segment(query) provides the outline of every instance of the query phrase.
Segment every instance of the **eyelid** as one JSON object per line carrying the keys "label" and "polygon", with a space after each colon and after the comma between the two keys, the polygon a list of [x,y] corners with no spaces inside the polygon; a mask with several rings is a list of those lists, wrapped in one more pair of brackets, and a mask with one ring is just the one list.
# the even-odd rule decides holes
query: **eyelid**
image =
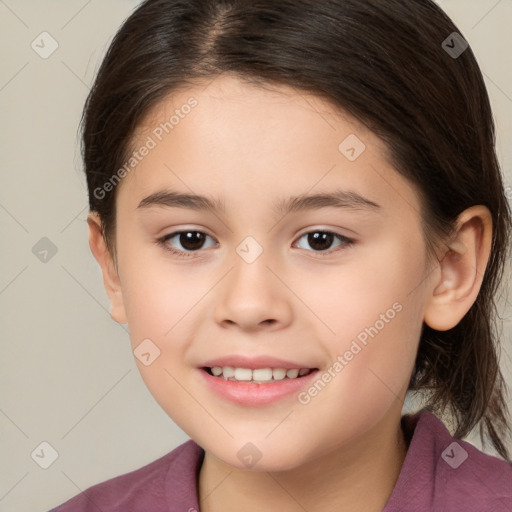
{"label": "eyelid", "polygon": [[352,239],[352,237],[343,233],[342,231],[346,232],[349,231],[355,234],[355,232],[347,228],[335,227],[331,227],[323,225],[313,225],[313,227],[308,227],[303,230],[298,234],[296,238],[300,238],[300,237],[310,233],[317,232],[329,233],[335,235],[348,239]]}

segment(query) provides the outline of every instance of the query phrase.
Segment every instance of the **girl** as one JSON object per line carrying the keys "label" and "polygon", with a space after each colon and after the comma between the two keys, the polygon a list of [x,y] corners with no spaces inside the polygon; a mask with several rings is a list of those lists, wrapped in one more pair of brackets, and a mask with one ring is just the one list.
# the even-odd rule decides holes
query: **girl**
{"label": "girl", "polygon": [[[258,0],[147,0],[126,20],[109,49],[86,104],[83,121],[83,153],[90,198],[90,247],[102,270],[114,320],[129,325],[134,358],[154,399],[192,439],[141,469],[93,486],[54,511],[309,511],[512,511],[512,469],[506,443],[509,430],[504,384],[498,364],[494,301],[507,256],[511,219],[495,151],[494,128],[487,92],[472,50],[449,18],[430,0]],[[461,439],[478,426],[500,457],[489,456]],[[416,414],[402,414],[405,397],[416,391],[424,400]]]}

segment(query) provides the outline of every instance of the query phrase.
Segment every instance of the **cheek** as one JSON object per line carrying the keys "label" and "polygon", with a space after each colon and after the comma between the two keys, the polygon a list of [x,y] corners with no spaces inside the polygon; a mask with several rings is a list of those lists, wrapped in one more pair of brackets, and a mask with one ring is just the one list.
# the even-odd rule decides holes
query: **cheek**
{"label": "cheek", "polygon": [[123,298],[133,345],[145,338],[154,338],[160,340],[164,340],[172,336],[175,325],[181,323],[181,318],[186,318],[188,309],[193,311],[195,305],[200,299],[206,285],[204,273],[191,271],[185,262],[181,265],[170,261],[163,252],[164,251],[146,243],[142,249],[133,248],[129,242],[123,246],[125,257],[119,259],[119,264],[122,286]]}
{"label": "cheek", "polygon": [[[337,338],[345,340],[355,338],[360,333],[377,323],[379,331],[392,331],[396,329],[403,333],[403,328],[411,323],[421,323],[421,310],[422,306],[421,285],[425,274],[426,264],[419,235],[411,247],[403,238],[396,237],[386,242],[380,242],[356,252],[337,268],[331,267],[321,272],[315,272],[314,287],[311,286],[311,279],[302,280],[297,276],[296,286],[314,310]],[[403,310],[399,315],[395,312],[399,307]],[[383,321],[380,315],[385,315]]]}
{"label": "cheek", "polygon": [[175,312],[180,302],[186,301],[186,290],[179,290],[166,280],[164,276],[154,267],[136,267],[123,285],[123,298],[132,340],[134,344],[141,338],[151,338],[158,339],[163,338],[164,334],[171,329],[175,320]]}
{"label": "cheek", "polygon": [[[195,270],[189,265],[179,265],[169,262],[165,255],[159,254],[152,248],[138,252],[126,246],[126,254],[130,256],[119,260],[124,302],[130,333],[130,339],[136,362],[143,379],[156,400],[166,410],[181,411],[176,405],[191,399],[179,384],[185,382],[185,373],[189,365],[188,355],[201,319],[202,298],[212,286],[215,277],[206,272]],[[137,358],[137,353],[150,353],[150,364],[146,364],[148,357]],[[172,407],[167,403],[172,396]]]}
{"label": "cheek", "polygon": [[362,402],[367,405],[367,411],[387,405],[403,394],[413,368],[423,321],[424,298],[421,285],[425,270],[426,262],[421,252],[422,247],[419,237],[416,252],[395,249],[407,245],[401,240],[379,245],[378,254],[363,255],[326,279],[321,281],[312,296],[310,291],[311,304],[320,312],[319,316],[332,332],[323,336],[332,361],[339,360],[343,367],[336,385],[341,387],[338,393],[357,410]]}
{"label": "cheek", "polygon": [[[157,402],[173,419],[179,425],[187,425],[186,411],[190,409],[190,397],[186,391],[184,369],[186,356],[189,344],[189,336],[185,336],[185,329],[193,329],[193,306],[199,300],[197,285],[184,278],[182,274],[175,271],[171,274],[168,266],[155,261],[151,264],[141,264],[149,258],[131,258],[124,261],[123,297],[129,326],[131,346],[138,369],[145,384]],[[188,316],[186,311],[192,308]]]}

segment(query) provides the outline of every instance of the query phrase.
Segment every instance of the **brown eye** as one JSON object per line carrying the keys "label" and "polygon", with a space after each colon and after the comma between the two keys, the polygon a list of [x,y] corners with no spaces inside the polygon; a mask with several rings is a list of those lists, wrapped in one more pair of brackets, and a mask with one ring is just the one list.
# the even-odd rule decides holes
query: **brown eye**
{"label": "brown eye", "polygon": [[334,239],[334,235],[330,233],[322,232],[315,232],[313,233],[308,233],[307,238],[308,242],[313,249],[321,251],[329,249]]}
{"label": "brown eye", "polygon": [[[336,250],[345,246],[351,245],[354,241],[339,234],[327,231],[322,231],[312,231],[301,236],[299,240],[305,239],[308,246],[312,248],[314,252],[325,252],[330,250],[333,243],[337,240],[340,242],[331,252]],[[299,245],[300,248],[306,248]]]}
{"label": "brown eye", "polygon": [[[161,241],[171,250],[179,253],[196,252],[203,248],[207,239],[212,237],[200,231],[188,230],[190,231],[183,231],[172,233],[164,237]],[[215,246],[215,241],[214,243],[209,246]]]}
{"label": "brown eye", "polygon": [[205,234],[195,231],[190,231],[188,232],[183,232],[178,235],[178,239],[180,243],[185,250],[189,250],[193,251],[201,248],[204,242],[205,238]]}

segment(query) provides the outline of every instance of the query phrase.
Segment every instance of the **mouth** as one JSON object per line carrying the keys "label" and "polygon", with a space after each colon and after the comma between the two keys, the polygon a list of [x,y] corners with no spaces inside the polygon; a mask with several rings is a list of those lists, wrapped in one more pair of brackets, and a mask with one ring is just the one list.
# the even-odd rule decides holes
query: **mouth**
{"label": "mouth", "polygon": [[311,385],[319,371],[319,366],[309,366],[306,362],[306,358],[294,361],[268,355],[249,356],[240,354],[232,354],[203,362],[196,369],[202,377],[201,381],[206,385],[209,390],[222,399],[243,407],[253,407],[266,406],[278,402],[291,399],[306,388]]}
{"label": "mouth", "polygon": [[226,366],[215,366],[211,367],[203,367],[202,370],[214,377],[228,381],[235,382],[241,382],[257,384],[269,384],[282,381],[300,379],[317,370],[316,368],[269,368],[257,368],[253,369],[249,368]]}

